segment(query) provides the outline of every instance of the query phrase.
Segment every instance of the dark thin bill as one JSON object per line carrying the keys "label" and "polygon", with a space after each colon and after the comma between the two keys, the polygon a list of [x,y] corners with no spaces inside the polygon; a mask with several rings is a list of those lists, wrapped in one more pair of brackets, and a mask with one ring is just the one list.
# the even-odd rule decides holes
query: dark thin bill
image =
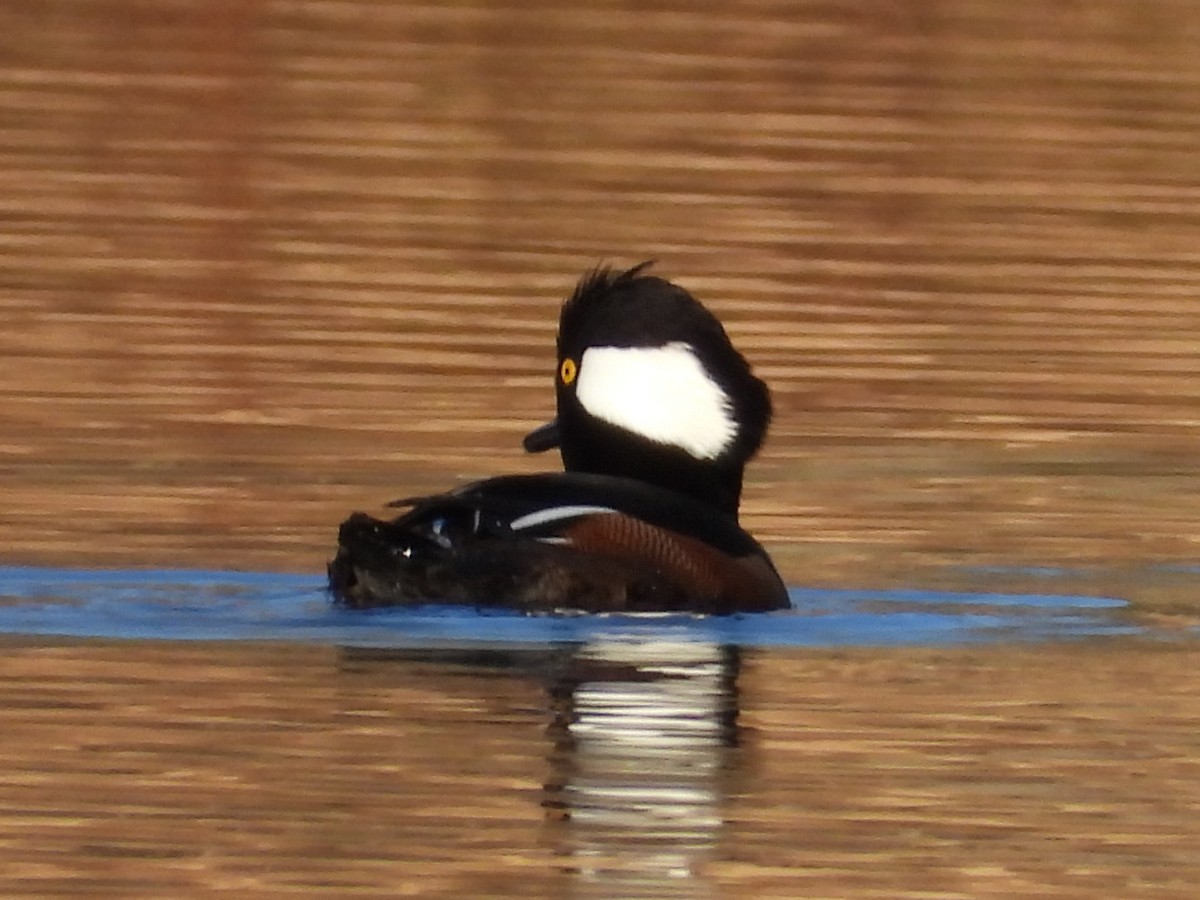
{"label": "dark thin bill", "polygon": [[560,435],[558,423],[556,419],[537,428],[523,438],[523,447],[527,453],[539,453],[560,446]]}

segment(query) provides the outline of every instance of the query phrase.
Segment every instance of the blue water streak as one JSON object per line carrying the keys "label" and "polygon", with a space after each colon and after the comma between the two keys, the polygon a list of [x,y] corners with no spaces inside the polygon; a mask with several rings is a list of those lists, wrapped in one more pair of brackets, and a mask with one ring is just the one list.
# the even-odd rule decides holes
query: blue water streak
{"label": "blue water streak", "polygon": [[1044,640],[1138,633],[1142,629],[1117,615],[1126,604],[1117,599],[1090,596],[898,590],[792,589],[793,609],[777,613],[717,618],[685,615],[521,615],[509,611],[440,606],[358,612],[332,607],[322,579],[313,575],[191,570],[82,570],[28,567],[0,567],[0,633],[67,637],[178,640],[262,640],[396,648],[471,645],[535,646],[617,639],[701,640],[750,646],[794,646],[813,647],[941,645]]}

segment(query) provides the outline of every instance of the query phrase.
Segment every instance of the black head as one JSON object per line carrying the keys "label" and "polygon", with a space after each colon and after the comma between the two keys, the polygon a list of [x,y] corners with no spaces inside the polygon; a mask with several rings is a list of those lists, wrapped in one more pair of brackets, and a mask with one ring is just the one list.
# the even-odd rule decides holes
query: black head
{"label": "black head", "polygon": [[535,452],[559,445],[566,470],[629,477],[676,490],[736,515],[744,465],[760,447],[772,414],[768,389],[732,345],[719,321],[685,290],[664,279],[645,274],[648,262],[618,274],[601,267],[585,276],[562,308],[558,339],[557,420],[527,436],[526,449]]}

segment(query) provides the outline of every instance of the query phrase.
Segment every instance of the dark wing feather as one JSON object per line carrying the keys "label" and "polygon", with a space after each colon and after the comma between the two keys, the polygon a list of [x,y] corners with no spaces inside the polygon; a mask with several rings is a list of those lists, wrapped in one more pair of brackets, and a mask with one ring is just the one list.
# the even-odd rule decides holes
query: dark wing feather
{"label": "dark wing feather", "polygon": [[[730,517],[711,507],[683,495],[631,479],[583,473],[547,473],[543,474],[503,476],[469,484],[447,495],[482,509],[496,519],[511,523],[553,508],[604,508],[699,541],[734,557],[763,552],[761,546]],[[564,533],[571,520],[568,516],[562,522]]]}
{"label": "dark wing feather", "polygon": [[411,509],[389,523],[358,514],[343,524],[338,555],[330,566],[331,587],[346,604],[360,606],[435,601],[514,605],[519,608],[573,608],[599,610],[687,610],[721,613],[777,609],[787,606],[787,592],[763,550],[734,520],[689,498],[632,480],[578,473],[550,473],[541,475],[506,476],[470,484],[446,494],[400,501]]}

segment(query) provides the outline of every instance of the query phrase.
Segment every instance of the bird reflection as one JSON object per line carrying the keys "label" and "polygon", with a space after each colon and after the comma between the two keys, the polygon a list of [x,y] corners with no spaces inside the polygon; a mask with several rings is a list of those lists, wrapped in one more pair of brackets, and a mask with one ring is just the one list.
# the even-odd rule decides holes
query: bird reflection
{"label": "bird reflection", "polygon": [[730,749],[736,745],[736,649],[709,643],[613,640],[587,644],[577,651],[568,675],[551,686],[554,716],[549,732],[555,743],[551,778],[547,781],[545,804],[562,822],[559,850],[567,856],[582,897],[698,896],[697,869],[718,841],[724,780],[730,765]]}
{"label": "bird reflection", "polygon": [[495,671],[540,684],[545,689],[549,710],[547,766],[542,803],[546,813],[545,838],[572,884],[572,896],[605,898],[704,897],[710,892],[701,872],[721,836],[724,802],[736,764],[739,649],[704,641],[614,637],[577,645],[531,650],[346,650],[356,662],[404,659]]}

